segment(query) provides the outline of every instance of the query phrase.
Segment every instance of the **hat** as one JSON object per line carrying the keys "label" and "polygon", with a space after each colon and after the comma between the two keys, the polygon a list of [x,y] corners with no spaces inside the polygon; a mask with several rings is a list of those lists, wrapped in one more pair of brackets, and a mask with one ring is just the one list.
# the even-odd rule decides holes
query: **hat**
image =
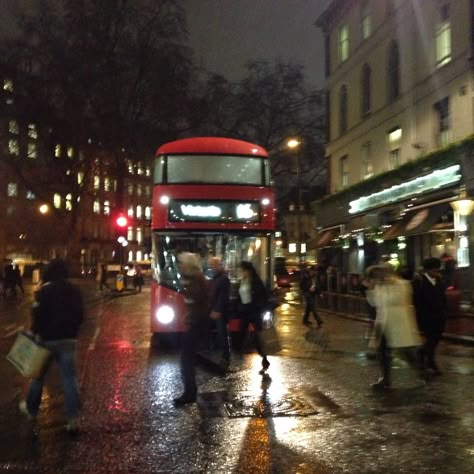
{"label": "hat", "polygon": [[437,258],[433,257],[432,257],[425,259],[423,262],[423,269],[426,270],[439,270],[441,267],[441,260]]}
{"label": "hat", "polygon": [[178,261],[182,264],[186,265],[196,270],[201,270],[201,268],[199,260],[196,254],[195,254],[188,252],[183,252],[179,254],[178,255]]}

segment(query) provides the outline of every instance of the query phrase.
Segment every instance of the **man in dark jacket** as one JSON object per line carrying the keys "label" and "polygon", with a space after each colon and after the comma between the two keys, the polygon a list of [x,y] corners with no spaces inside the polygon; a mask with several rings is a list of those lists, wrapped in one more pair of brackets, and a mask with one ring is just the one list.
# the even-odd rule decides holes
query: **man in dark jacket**
{"label": "man in dark jacket", "polygon": [[[78,334],[84,315],[83,299],[79,289],[67,280],[68,274],[65,262],[60,259],[54,259],[48,265],[45,270],[40,288],[36,293],[33,306],[31,331],[37,340],[52,352],[52,358],[58,363],[64,383],[64,394],[67,418],[66,431],[75,432],[79,429],[79,420],[80,398],[75,366],[76,348]],[[47,370],[41,377],[32,381],[26,399],[20,402],[20,410],[32,420],[37,416],[41,402],[44,380]]]}
{"label": "man in dark jacket", "polygon": [[320,289],[317,272],[315,267],[311,267],[308,271],[304,273],[300,283],[300,287],[305,301],[305,311],[303,317],[303,324],[308,325],[309,324],[309,315],[312,313],[319,327],[321,327],[323,323],[316,309],[316,302],[317,298],[320,293]]}
{"label": "man in dark jacket", "polygon": [[224,270],[220,258],[214,257],[209,260],[209,266],[214,273],[211,281],[210,292],[210,317],[216,324],[218,348],[220,351],[224,363],[228,366],[230,362],[230,354],[228,332],[227,328],[228,318],[228,310],[230,302],[230,281]]}
{"label": "man in dark jacket", "polygon": [[425,343],[422,349],[421,356],[421,361],[425,369],[432,375],[440,375],[441,373],[435,361],[435,351],[443,333],[447,318],[447,302],[445,288],[440,276],[441,261],[437,258],[427,258],[423,263],[423,272],[415,277],[413,281],[413,294],[417,320],[419,328],[425,338]]}

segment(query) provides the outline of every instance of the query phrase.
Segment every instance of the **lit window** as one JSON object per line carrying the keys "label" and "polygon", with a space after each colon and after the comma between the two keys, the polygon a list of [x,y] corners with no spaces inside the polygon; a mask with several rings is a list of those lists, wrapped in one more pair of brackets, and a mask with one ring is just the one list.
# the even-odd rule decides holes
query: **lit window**
{"label": "lit window", "polygon": [[151,188],[150,186],[146,186],[145,189],[145,193],[147,197],[150,197],[151,195]]}
{"label": "lit window", "polygon": [[117,190],[117,181],[115,178],[113,181],[113,192],[116,192]]}
{"label": "lit window", "polygon": [[9,79],[4,79],[3,84],[3,89],[4,91],[12,93],[14,90],[14,88],[13,81]]}
{"label": "lit window", "polygon": [[74,156],[74,148],[72,147],[67,147],[67,154],[68,158],[71,158],[71,160]]}
{"label": "lit window", "polygon": [[132,241],[133,239],[133,227],[128,227],[127,232],[127,239],[128,241]]}
{"label": "lit window", "polygon": [[38,137],[38,131],[36,125],[31,123],[29,124],[28,125],[28,137],[36,140]]}
{"label": "lit window", "polygon": [[15,120],[10,120],[9,123],[9,132],[12,134],[19,134],[20,131],[18,122]]}
{"label": "lit window", "polygon": [[110,215],[110,201],[106,200],[105,202],[104,200],[104,207],[103,211],[104,215]]}
{"label": "lit window", "polygon": [[19,156],[20,151],[19,147],[19,143],[17,139],[10,139],[8,143],[8,145],[9,153],[12,155]]}
{"label": "lit window", "polygon": [[73,194],[69,193],[66,195],[65,202],[65,209],[68,211],[72,211],[72,195]]}
{"label": "lit window", "polygon": [[437,112],[438,118],[438,146],[442,147],[446,146],[451,142],[450,111],[450,104],[449,97],[445,97],[440,101],[434,104],[435,111]]}
{"label": "lit window", "polygon": [[400,152],[402,137],[402,128],[397,128],[390,131],[387,135],[388,146],[389,154],[389,163],[390,169],[396,169],[400,164]]}
{"label": "lit window", "polygon": [[128,160],[127,163],[128,168],[128,172],[131,174],[134,174],[134,166],[132,161],[130,160]]}
{"label": "lit window", "polygon": [[141,184],[137,184],[136,189],[136,195],[140,197],[142,194],[142,186]]}
{"label": "lit window", "polygon": [[367,179],[373,175],[373,167],[371,155],[371,142],[367,142],[362,145],[361,150],[361,155],[362,165],[361,169],[362,173],[362,179]]}
{"label": "lit window", "polygon": [[93,203],[93,213],[95,214],[99,214],[100,212],[100,204],[98,200],[95,200]]}
{"label": "lit window", "polygon": [[16,197],[18,194],[18,187],[17,183],[8,183],[7,188],[7,193],[8,197]]}
{"label": "lit window", "polygon": [[60,158],[62,153],[62,148],[60,144],[57,144],[55,147],[54,154],[56,158]]}
{"label": "lit window", "polygon": [[37,157],[37,144],[35,143],[31,143],[30,141],[27,146],[27,157],[29,158],[36,159]]}
{"label": "lit window", "polygon": [[104,191],[110,191],[111,185],[110,179],[109,177],[105,177],[104,180]]}
{"label": "lit window", "polygon": [[143,175],[144,169],[143,171],[143,166],[141,162],[139,162],[137,166],[137,174],[139,175]]}
{"label": "lit window", "polygon": [[139,204],[136,208],[136,216],[137,218],[141,218],[142,216],[142,208]]}
{"label": "lit window", "polygon": [[348,186],[349,182],[349,178],[348,159],[348,155],[341,157],[340,162],[340,178],[341,182],[340,183],[342,188],[344,188]]}
{"label": "lit window", "polygon": [[147,219],[151,219],[151,208],[150,206],[146,206],[145,209],[145,218]]}
{"label": "lit window", "polygon": [[443,5],[440,10],[440,20],[436,28],[435,36],[436,58],[436,63],[437,67],[443,66],[451,61],[451,27],[449,5]]}
{"label": "lit window", "polygon": [[78,172],[77,177],[77,183],[80,185],[82,185],[84,181],[84,172]]}
{"label": "lit window", "polygon": [[366,1],[362,3],[361,10],[361,31],[362,39],[364,40],[370,37],[370,36],[372,32],[372,23],[369,6],[368,1]]}
{"label": "lit window", "polygon": [[61,207],[61,198],[60,194],[56,193],[53,196],[53,204],[56,209],[60,209]]}
{"label": "lit window", "polygon": [[345,61],[349,58],[349,30],[348,25],[342,25],[338,31],[338,40],[339,60],[341,63]]}
{"label": "lit window", "polygon": [[146,167],[145,170],[145,175],[147,176],[151,176],[151,171],[150,167]]}
{"label": "lit window", "polygon": [[133,195],[133,191],[134,189],[133,184],[128,184],[128,193],[129,195]]}
{"label": "lit window", "polygon": [[129,217],[133,218],[134,216],[134,210],[133,206],[130,206],[128,209],[127,213]]}
{"label": "lit window", "polygon": [[34,193],[32,191],[28,190],[26,194],[26,199],[31,200],[37,199],[36,198],[36,197]]}
{"label": "lit window", "polygon": [[99,190],[100,188],[100,176],[96,176],[98,175],[94,176],[94,188],[95,190]]}
{"label": "lit window", "polygon": [[141,251],[137,251],[136,254],[136,260],[138,261],[142,261],[142,253]]}
{"label": "lit window", "polygon": [[143,241],[142,234],[142,230],[141,228],[137,228],[136,231],[136,239],[138,243],[138,244],[142,244],[142,239]]}

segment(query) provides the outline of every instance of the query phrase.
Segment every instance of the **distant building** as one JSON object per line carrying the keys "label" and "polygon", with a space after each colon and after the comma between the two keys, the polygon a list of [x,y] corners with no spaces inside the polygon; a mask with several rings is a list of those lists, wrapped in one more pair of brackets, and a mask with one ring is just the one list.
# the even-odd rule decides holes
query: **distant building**
{"label": "distant building", "polygon": [[387,254],[400,265],[416,269],[427,256],[453,255],[465,276],[464,285],[469,286],[472,251],[469,247],[473,234],[470,218],[454,210],[450,204],[458,199],[461,185],[472,197],[474,189],[473,138],[474,129],[473,88],[473,4],[471,0],[442,1],[406,0],[333,0],[316,22],[325,34],[325,58],[328,105],[328,129],[327,162],[329,174],[328,196],[314,205],[321,238],[320,255],[345,272],[357,273]]}
{"label": "distant building", "polygon": [[[151,249],[150,228],[152,193],[151,163],[146,156],[139,160],[125,151],[118,158],[91,139],[86,143],[75,143],[74,133],[65,133],[48,109],[48,104],[42,104],[36,98],[26,96],[22,85],[25,80],[36,80],[22,71],[12,71],[2,66],[0,70],[0,211],[2,218],[0,229],[0,259],[9,258],[28,263],[44,261],[56,256],[67,257],[71,262],[74,273],[87,272],[101,261],[117,260],[117,247],[114,217],[120,206],[129,217],[130,224],[127,230],[128,246],[124,255],[127,261],[148,260]],[[117,188],[117,169],[123,170],[123,191]]]}

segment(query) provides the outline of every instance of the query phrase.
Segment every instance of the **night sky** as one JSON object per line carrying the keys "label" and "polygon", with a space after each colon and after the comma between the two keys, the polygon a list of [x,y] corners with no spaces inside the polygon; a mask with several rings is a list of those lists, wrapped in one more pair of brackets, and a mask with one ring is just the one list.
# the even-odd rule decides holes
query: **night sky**
{"label": "night sky", "polygon": [[[182,0],[187,10],[188,26],[190,37],[190,43],[196,53],[196,60],[208,70],[222,74],[231,80],[239,80],[244,73],[244,66],[247,61],[253,59],[269,59],[280,58],[286,61],[290,60],[304,65],[309,86],[323,87],[323,42],[320,30],[314,26],[315,21],[330,0]],[[11,32],[12,28],[8,16],[9,7],[13,5],[28,8],[34,0],[0,0],[0,25],[3,32]]]}

